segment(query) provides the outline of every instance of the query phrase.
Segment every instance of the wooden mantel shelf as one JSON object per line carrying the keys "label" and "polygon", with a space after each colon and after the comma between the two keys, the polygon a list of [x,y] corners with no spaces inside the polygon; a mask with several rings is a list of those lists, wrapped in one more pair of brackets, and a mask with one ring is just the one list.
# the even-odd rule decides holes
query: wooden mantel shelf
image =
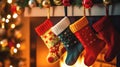
{"label": "wooden mantel shelf", "polygon": [[[26,6],[24,14],[25,17],[46,17],[47,15],[47,8],[42,8],[36,7],[32,8],[29,12],[29,10]],[[105,8],[103,4],[96,4],[98,5],[94,5],[90,10],[86,9],[86,15],[89,16],[104,16],[106,12],[105,13]],[[79,8],[80,7],[73,6],[75,7],[69,6],[68,9],[68,16],[83,16],[83,6]],[[50,7],[50,16],[64,16],[64,6],[56,6],[54,7]],[[110,5],[109,11],[109,15],[120,15],[120,3],[112,5]]]}

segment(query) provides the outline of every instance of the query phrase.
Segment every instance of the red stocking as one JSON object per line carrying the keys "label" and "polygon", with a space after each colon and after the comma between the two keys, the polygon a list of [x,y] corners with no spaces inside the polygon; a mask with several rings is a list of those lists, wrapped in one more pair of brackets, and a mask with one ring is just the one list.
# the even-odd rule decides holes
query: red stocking
{"label": "red stocking", "polygon": [[90,27],[86,18],[87,17],[84,17],[82,18],[71,25],[70,24],[70,28],[72,31],[76,36],[82,44],[84,47],[86,52],[85,56],[85,60],[84,61],[87,66],[88,66],[92,65],[95,61],[97,57],[100,52],[104,47],[105,45],[104,41],[100,40],[95,34]]}
{"label": "red stocking", "polygon": [[94,24],[93,23],[93,28],[97,31],[95,32],[99,32],[97,33],[101,36],[108,46],[108,49],[106,53],[104,59],[105,57],[105,61],[109,62],[110,60],[111,62],[120,51],[120,41],[119,43],[120,39],[120,34],[118,34],[118,31],[117,33],[113,26],[111,22],[110,23],[110,19],[106,16],[105,16],[103,17],[98,21]]}

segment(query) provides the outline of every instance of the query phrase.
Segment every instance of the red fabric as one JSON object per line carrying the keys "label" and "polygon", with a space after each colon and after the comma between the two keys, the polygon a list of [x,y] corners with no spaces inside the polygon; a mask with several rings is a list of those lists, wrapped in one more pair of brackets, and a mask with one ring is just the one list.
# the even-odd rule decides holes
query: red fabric
{"label": "red fabric", "polygon": [[85,8],[90,8],[94,5],[92,1],[93,0],[83,0],[82,3]]}
{"label": "red fabric", "polygon": [[110,60],[111,62],[120,51],[120,41],[119,43],[120,39],[120,34],[118,34],[118,31],[117,33],[113,26],[111,22],[110,23],[110,19],[106,16],[105,16],[103,17],[94,24],[93,23],[93,28],[97,31],[95,32],[99,32],[98,33],[103,39],[107,44],[108,46],[108,48],[104,58],[105,58],[105,61],[109,62]]}
{"label": "red fabric", "polygon": [[87,25],[80,30],[76,32],[75,33],[75,34],[78,39],[82,44],[85,49],[86,52],[85,57],[84,63],[88,66],[92,65],[95,61],[98,55],[105,46],[105,45],[104,41],[103,41],[99,39],[98,38],[88,25]]}
{"label": "red fabric", "polygon": [[50,19],[45,20],[42,24],[41,24],[35,28],[35,30],[40,37],[42,35],[53,26],[53,24]]}
{"label": "red fabric", "polygon": [[63,5],[66,6],[70,6],[70,0],[62,0]]}

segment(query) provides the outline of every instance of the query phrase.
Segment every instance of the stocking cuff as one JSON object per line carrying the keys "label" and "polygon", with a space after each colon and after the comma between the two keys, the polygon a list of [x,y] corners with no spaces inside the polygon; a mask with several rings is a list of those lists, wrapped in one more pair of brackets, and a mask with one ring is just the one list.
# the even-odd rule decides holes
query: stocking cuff
{"label": "stocking cuff", "polygon": [[105,16],[103,17],[97,21],[97,22],[92,25],[93,29],[94,28],[96,32],[100,32],[99,31],[103,30],[103,27],[104,29],[106,25],[109,24],[108,21],[107,16]]}
{"label": "stocking cuff", "polygon": [[53,33],[56,33],[54,34],[58,35],[64,31],[70,24],[70,22],[68,18],[69,17],[65,17],[60,21],[59,21],[56,25],[51,28]]}
{"label": "stocking cuff", "polygon": [[42,35],[53,26],[53,23],[49,20],[51,19],[48,19],[41,24],[35,28],[35,30],[40,37]]}
{"label": "stocking cuff", "polygon": [[86,17],[85,16],[81,18],[74,23],[70,25],[70,28],[73,33],[74,33],[81,29],[86,25],[88,24],[88,21]]}

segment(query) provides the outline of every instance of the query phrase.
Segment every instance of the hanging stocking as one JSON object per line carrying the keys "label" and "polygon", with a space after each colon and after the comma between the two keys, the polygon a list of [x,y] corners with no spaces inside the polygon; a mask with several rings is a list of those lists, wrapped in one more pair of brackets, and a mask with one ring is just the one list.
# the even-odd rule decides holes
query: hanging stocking
{"label": "hanging stocking", "polygon": [[99,32],[97,33],[101,36],[108,46],[108,49],[105,55],[105,61],[107,61],[108,62],[113,60],[118,53],[120,53],[120,42],[119,44],[120,38],[120,34],[118,34],[118,31],[117,33],[113,26],[111,22],[110,23],[110,19],[106,16],[103,17],[95,23],[93,24],[93,28],[94,28],[96,32]]}
{"label": "hanging stocking", "polygon": [[84,63],[88,66],[92,65],[95,61],[98,55],[103,48],[104,48],[105,44],[102,40],[98,39],[98,38],[92,30],[88,24],[88,21],[86,17],[85,16],[83,17],[74,23],[70,25],[70,28],[71,30],[76,36],[82,44],[85,49],[86,52],[85,57]]}
{"label": "hanging stocking", "polygon": [[48,62],[52,63],[56,61],[62,56],[65,51],[65,49],[62,42],[60,40],[51,30],[50,28],[53,26],[51,21],[50,20],[46,20],[44,23],[35,28],[35,29],[37,33],[41,38],[44,42],[48,48],[49,49],[49,53],[47,57],[48,61]]}
{"label": "hanging stocking", "polygon": [[65,61],[67,65],[73,65],[76,61],[80,54],[83,50],[83,47],[74,35],[70,30],[69,27],[70,22],[68,18],[66,17],[63,18],[63,19],[54,26],[52,27],[52,31],[57,35],[58,35],[61,40],[64,44],[65,47],[67,51],[67,56]]}

